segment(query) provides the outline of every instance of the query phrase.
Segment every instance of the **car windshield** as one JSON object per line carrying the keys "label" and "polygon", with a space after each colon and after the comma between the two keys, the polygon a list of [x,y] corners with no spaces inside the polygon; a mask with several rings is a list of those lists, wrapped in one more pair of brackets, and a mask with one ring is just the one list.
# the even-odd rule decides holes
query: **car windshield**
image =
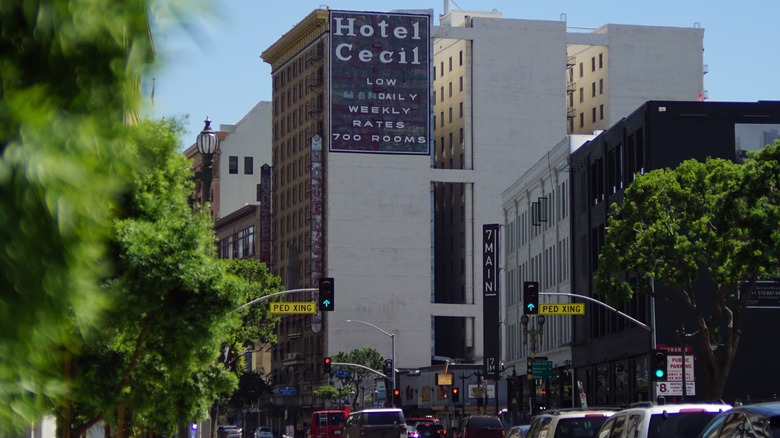
{"label": "car windshield", "polygon": [[684,437],[696,437],[706,426],[718,412],[690,412],[686,413],[661,413],[652,415],[650,420],[647,438]]}
{"label": "car windshield", "polygon": [[338,412],[334,412],[329,414],[320,414],[318,419],[321,426],[340,426],[344,424],[344,414]]}
{"label": "car windshield", "polygon": [[371,425],[382,425],[397,424],[404,423],[403,419],[400,417],[400,413],[396,412],[374,412],[364,416],[366,419],[364,424]]}
{"label": "car windshield", "polygon": [[475,416],[470,419],[467,426],[469,428],[495,429],[499,429],[503,427],[500,421],[497,417],[479,417]]}
{"label": "car windshield", "polygon": [[607,420],[607,416],[596,417],[574,418],[560,419],[555,432],[555,438],[570,438],[591,437],[595,437],[603,424]]}

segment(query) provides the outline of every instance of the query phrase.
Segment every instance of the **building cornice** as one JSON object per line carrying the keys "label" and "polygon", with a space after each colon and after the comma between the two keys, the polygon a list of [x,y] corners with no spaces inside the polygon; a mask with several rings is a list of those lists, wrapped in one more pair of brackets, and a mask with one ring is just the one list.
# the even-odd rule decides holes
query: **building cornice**
{"label": "building cornice", "polygon": [[304,47],[319,37],[328,30],[330,9],[317,9],[312,12],[290,31],[278,40],[261,54],[261,58],[272,66],[272,70],[276,70],[277,66],[287,61],[291,55],[297,53]]}

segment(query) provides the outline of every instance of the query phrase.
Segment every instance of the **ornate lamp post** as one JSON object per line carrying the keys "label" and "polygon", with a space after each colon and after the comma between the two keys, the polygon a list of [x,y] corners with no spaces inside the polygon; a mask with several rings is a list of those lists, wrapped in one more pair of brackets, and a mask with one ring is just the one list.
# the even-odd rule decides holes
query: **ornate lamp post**
{"label": "ornate lamp post", "polygon": [[219,139],[217,135],[210,126],[211,122],[208,116],[204,121],[204,129],[198,134],[196,142],[197,148],[203,159],[202,173],[203,187],[203,195],[205,202],[211,202],[211,185],[213,174],[212,164],[214,155],[219,151]]}
{"label": "ornate lamp post", "polygon": [[[530,356],[532,361],[536,357],[537,349],[537,336],[538,338],[538,344],[541,345],[543,330],[543,326],[545,322],[545,315],[539,315],[535,317],[536,328],[528,329],[529,319],[528,315],[521,315],[521,323],[523,326],[523,343],[527,345],[529,335],[531,339]],[[535,402],[535,397],[536,389],[535,385],[529,385],[529,412],[532,416]],[[527,377],[529,382],[533,382],[532,376],[530,373]]]}

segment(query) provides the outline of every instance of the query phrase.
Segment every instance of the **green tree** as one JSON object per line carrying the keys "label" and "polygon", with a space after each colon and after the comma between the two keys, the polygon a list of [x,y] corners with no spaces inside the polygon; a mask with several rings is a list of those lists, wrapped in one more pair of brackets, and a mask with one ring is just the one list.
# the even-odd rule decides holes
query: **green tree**
{"label": "green tree", "polygon": [[[383,372],[384,360],[380,354],[373,348],[366,347],[353,350],[348,353],[338,352],[332,358],[333,361],[339,363],[347,363],[361,365],[379,372]],[[335,369],[343,369],[349,372],[348,376],[336,378],[341,382],[341,386],[350,386],[354,387],[354,391],[352,395],[352,404],[354,405],[361,393],[360,386],[364,380],[379,378],[377,374],[359,367],[354,367],[334,366]]]}
{"label": "green tree", "polygon": [[[222,344],[222,353],[215,366],[229,371],[239,380],[237,389],[232,387],[217,394],[210,409],[210,417],[212,421],[211,435],[216,436],[218,421],[222,415],[219,408],[226,403],[236,413],[256,402],[258,398],[250,399],[245,394],[259,391],[257,385],[263,388],[261,392],[269,392],[273,389],[266,383],[264,387],[258,383],[253,372],[245,372],[244,353],[260,349],[268,343],[276,343],[275,330],[281,318],[269,312],[268,301],[263,301],[243,308],[235,312],[240,318],[240,323],[230,327]],[[240,303],[245,304],[278,291],[281,286],[281,278],[270,275],[266,265],[256,260],[224,259],[228,272],[244,280],[246,284]]]}
{"label": "green tree", "polygon": [[135,159],[143,163],[134,174],[131,187],[123,204],[123,217],[113,222],[112,245],[115,271],[104,287],[104,293],[111,297],[112,305],[105,313],[98,330],[86,336],[82,350],[73,357],[73,399],[59,411],[64,436],[70,431],[77,435],[100,419],[117,429],[117,434],[122,437],[133,427],[148,427],[160,433],[172,432],[184,421],[202,418],[218,392],[233,390],[237,379],[221,367],[214,367],[222,343],[232,328],[241,322],[240,315],[231,311],[241,304],[247,285],[245,280],[229,273],[225,264],[216,258],[215,240],[210,217],[205,211],[192,211],[188,201],[193,189],[191,163],[178,151],[180,127],[174,122],[145,122],[131,128],[130,149]]}
{"label": "green tree", "polygon": [[124,121],[138,114],[138,79],[151,58],[145,1],[7,0],[0,4],[0,197],[0,309],[0,432],[26,427],[50,408],[52,400],[61,400],[68,391],[62,376],[64,358],[80,344],[79,336],[94,326],[101,310],[109,303],[99,285],[111,266],[106,263],[106,238],[118,194],[122,191],[133,163],[126,146]]}
{"label": "green tree", "polygon": [[[747,303],[758,280],[777,276],[780,272],[780,232],[777,225],[780,221],[780,141],[751,154],[743,165],[720,159],[709,159],[705,162],[687,161],[675,169],[655,170],[637,178],[626,190],[622,205],[614,205],[596,276],[596,289],[611,301],[631,299],[636,291],[651,292],[648,288],[651,281],[668,286],[674,295],[666,298],[682,307],[694,322],[698,357],[704,398],[721,398],[739,344],[742,322],[746,318]],[[715,354],[715,346],[723,345],[722,353]],[[633,285],[631,279],[639,280]]]}

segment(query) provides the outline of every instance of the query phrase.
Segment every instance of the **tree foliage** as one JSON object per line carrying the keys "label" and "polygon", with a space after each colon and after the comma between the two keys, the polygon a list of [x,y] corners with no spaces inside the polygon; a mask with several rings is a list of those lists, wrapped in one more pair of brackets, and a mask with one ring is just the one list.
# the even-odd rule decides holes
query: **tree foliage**
{"label": "tree foliage", "polygon": [[[638,291],[648,292],[650,280],[667,285],[675,294],[670,299],[684,308],[696,326],[698,351],[706,397],[720,398],[737,350],[747,304],[757,281],[780,274],[780,160],[780,141],[750,155],[743,165],[720,159],[709,159],[705,162],[685,161],[678,168],[656,170],[639,177],[626,189],[622,205],[614,205],[604,246],[599,257],[596,287],[612,301],[628,300]],[[716,357],[712,346],[723,345],[726,353]],[[629,281],[632,276],[640,279],[635,284]]]}
{"label": "tree foliage", "polygon": [[135,158],[145,164],[137,170],[123,208],[124,217],[113,222],[112,254],[116,271],[103,288],[113,303],[102,319],[100,329],[87,338],[83,350],[73,357],[73,405],[66,404],[61,411],[64,424],[78,432],[98,419],[119,428],[120,434],[130,426],[141,425],[162,432],[169,432],[188,419],[202,418],[218,391],[232,389],[236,379],[229,376],[224,368],[214,366],[223,341],[232,327],[240,323],[240,317],[232,312],[242,301],[246,284],[244,280],[227,272],[226,265],[217,259],[210,216],[204,211],[192,212],[188,200],[193,188],[189,163],[178,151],[178,129],[174,122],[144,122],[132,129],[131,143]]}
{"label": "tree foliage", "polygon": [[[333,361],[339,363],[347,363],[361,365],[379,372],[383,372],[384,364],[384,360],[377,350],[367,347],[353,350],[349,353],[339,352],[332,357]],[[352,404],[354,405],[361,393],[360,386],[364,380],[371,379],[375,379],[379,377],[376,373],[357,367],[334,366],[334,369],[341,369],[346,370],[350,373],[345,377],[336,377],[340,382],[342,387],[354,386],[354,391],[352,394]]]}
{"label": "tree foliage", "polygon": [[146,1],[41,1],[11,0],[0,2],[0,219],[0,292],[0,407],[0,431],[25,427],[50,407],[50,401],[61,399],[68,390],[61,377],[64,353],[78,347],[78,335],[93,326],[102,308],[108,303],[98,284],[110,268],[105,259],[105,241],[117,195],[123,188],[133,161],[127,154],[124,119],[138,110],[137,81],[151,54],[146,13]]}

